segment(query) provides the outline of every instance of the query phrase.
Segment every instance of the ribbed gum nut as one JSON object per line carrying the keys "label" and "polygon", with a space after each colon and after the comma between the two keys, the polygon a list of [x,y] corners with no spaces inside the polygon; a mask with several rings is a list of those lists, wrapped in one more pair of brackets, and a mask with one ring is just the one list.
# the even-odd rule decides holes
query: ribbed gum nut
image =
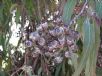
{"label": "ribbed gum nut", "polygon": [[58,41],[61,43],[59,44],[63,46],[65,43],[65,37],[66,36],[62,35],[58,37]]}
{"label": "ribbed gum nut", "polygon": [[38,44],[42,46],[45,44],[45,39],[42,37],[38,39]]}
{"label": "ribbed gum nut", "polygon": [[29,38],[33,40],[33,41],[38,40],[38,39],[40,36],[38,32],[36,31],[37,32],[32,32],[29,37]]}
{"label": "ribbed gum nut", "polygon": [[53,50],[53,49],[57,48],[58,44],[58,41],[55,40],[53,41],[48,45],[49,51]]}
{"label": "ribbed gum nut", "polygon": [[55,27],[54,29],[49,31],[49,33],[53,36],[57,36],[63,34],[64,34],[64,30],[63,27]]}
{"label": "ribbed gum nut", "polygon": [[73,50],[71,51],[76,52],[78,48],[77,45],[74,44],[70,46],[69,49],[69,50]]}
{"label": "ribbed gum nut", "polygon": [[63,34],[64,34],[64,28],[62,27],[56,27],[55,30],[55,32],[57,36]]}
{"label": "ribbed gum nut", "polygon": [[63,34],[64,32],[64,28],[63,27],[59,27],[60,33]]}
{"label": "ribbed gum nut", "polygon": [[67,38],[67,42],[68,46],[71,46],[74,42],[72,38],[67,36],[66,40]]}
{"label": "ribbed gum nut", "polygon": [[32,41],[28,40],[26,40],[25,43],[26,47],[31,47],[32,45]]}
{"label": "ribbed gum nut", "polygon": [[55,32],[53,31],[55,30],[49,30],[49,32],[52,36],[56,36]]}
{"label": "ribbed gum nut", "polygon": [[70,36],[74,39],[77,39],[79,35],[78,31],[70,30],[68,31]]}
{"label": "ribbed gum nut", "polygon": [[73,54],[72,51],[66,51],[65,53],[65,57],[68,58],[70,58],[72,55]]}
{"label": "ribbed gum nut", "polygon": [[60,35],[61,33],[61,29],[58,27],[54,29],[56,35]]}
{"label": "ribbed gum nut", "polygon": [[48,23],[46,22],[44,23],[43,23],[40,25],[44,28],[42,29],[47,29],[48,27]]}

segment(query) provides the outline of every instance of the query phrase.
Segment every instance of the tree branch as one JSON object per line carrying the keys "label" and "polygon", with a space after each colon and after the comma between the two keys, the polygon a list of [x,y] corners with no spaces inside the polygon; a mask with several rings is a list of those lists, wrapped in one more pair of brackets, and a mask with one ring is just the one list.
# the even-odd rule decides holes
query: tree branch
{"label": "tree branch", "polygon": [[76,21],[79,17],[84,11],[88,2],[88,0],[86,0],[83,6],[81,11],[80,11],[78,15],[77,15],[72,19],[68,25],[68,28],[72,25],[74,21]]}

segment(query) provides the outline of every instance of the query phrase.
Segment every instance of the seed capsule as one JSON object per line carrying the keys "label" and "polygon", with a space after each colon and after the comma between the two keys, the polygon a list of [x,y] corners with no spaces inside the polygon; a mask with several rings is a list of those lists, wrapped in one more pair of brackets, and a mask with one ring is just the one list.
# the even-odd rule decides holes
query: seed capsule
{"label": "seed capsule", "polygon": [[32,45],[32,41],[28,40],[25,41],[25,46],[27,47],[31,47]]}
{"label": "seed capsule", "polygon": [[43,29],[47,29],[48,27],[48,23],[46,21],[44,24],[43,22],[40,26],[44,27],[43,28]]}
{"label": "seed capsule", "polygon": [[63,34],[64,30],[62,27],[56,27],[54,30],[56,35],[60,35]]}
{"label": "seed capsule", "polygon": [[38,39],[40,36],[38,32],[32,32],[29,37],[31,39],[34,41]]}
{"label": "seed capsule", "polygon": [[53,31],[55,30],[49,30],[49,32],[52,36],[56,36],[55,32]]}
{"label": "seed capsule", "polygon": [[45,44],[45,39],[42,37],[38,39],[38,44],[42,46]]}
{"label": "seed capsule", "polygon": [[70,36],[74,39],[77,39],[79,37],[79,33],[78,32],[73,30],[69,30],[68,32]]}
{"label": "seed capsule", "polygon": [[73,54],[72,51],[66,51],[65,53],[65,57],[68,58],[70,58],[72,55]]}
{"label": "seed capsule", "polygon": [[48,45],[49,51],[53,50],[53,49],[57,48],[58,44],[58,41],[55,40],[53,41]]}
{"label": "seed capsule", "polygon": [[65,42],[65,36],[64,35],[60,35],[62,36],[58,37],[58,41],[59,41],[61,46],[64,46]]}
{"label": "seed capsule", "polygon": [[49,31],[49,33],[53,36],[58,36],[64,33],[64,31],[63,27],[55,27],[54,29]]}
{"label": "seed capsule", "polygon": [[70,46],[69,49],[70,50],[74,52],[75,52],[79,49],[78,48],[76,44],[74,44]]}
{"label": "seed capsule", "polygon": [[68,46],[72,46],[70,45],[74,44],[74,41],[71,37],[67,36],[67,38],[66,38]]}

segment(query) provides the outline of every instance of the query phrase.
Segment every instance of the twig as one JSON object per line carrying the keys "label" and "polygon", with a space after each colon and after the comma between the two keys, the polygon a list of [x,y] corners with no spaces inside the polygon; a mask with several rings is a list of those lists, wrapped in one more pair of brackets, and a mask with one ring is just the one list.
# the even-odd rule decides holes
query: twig
{"label": "twig", "polygon": [[21,67],[19,68],[14,72],[10,75],[13,76],[23,68]]}
{"label": "twig", "polygon": [[75,21],[79,18],[79,17],[84,11],[88,2],[88,0],[86,0],[82,8],[82,9],[79,14],[74,17],[70,22],[68,25],[69,28],[73,23]]}
{"label": "twig", "polygon": [[40,2],[41,1],[37,0],[37,4],[38,12],[39,19],[41,19],[41,13],[40,6]]}

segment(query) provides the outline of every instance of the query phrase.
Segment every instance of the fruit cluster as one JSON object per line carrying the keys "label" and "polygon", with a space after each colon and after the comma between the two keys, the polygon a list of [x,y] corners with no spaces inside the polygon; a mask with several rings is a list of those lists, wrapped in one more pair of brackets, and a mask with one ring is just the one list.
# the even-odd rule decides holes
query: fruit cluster
{"label": "fruit cluster", "polygon": [[60,25],[53,23],[52,24],[47,22],[44,22],[40,24],[39,25],[37,28],[36,26],[36,30],[32,32],[29,33],[29,39],[25,40],[25,46],[26,48],[30,48],[30,50],[32,50],[33,57],[35,57],[39,55],[40,54],[42,54],[48,57],[49,57],[53,58],[55,62],[59,63],[62,62],[63,58],[66,57],[66,58],[70,57],[72,53],[77,51],[78,49],[77,45],[76,44],[76,40],[77,40],[79,36],[78,32],[73,29],[69,28],[71,29],[66,28],[63,24],[61,25]]}

